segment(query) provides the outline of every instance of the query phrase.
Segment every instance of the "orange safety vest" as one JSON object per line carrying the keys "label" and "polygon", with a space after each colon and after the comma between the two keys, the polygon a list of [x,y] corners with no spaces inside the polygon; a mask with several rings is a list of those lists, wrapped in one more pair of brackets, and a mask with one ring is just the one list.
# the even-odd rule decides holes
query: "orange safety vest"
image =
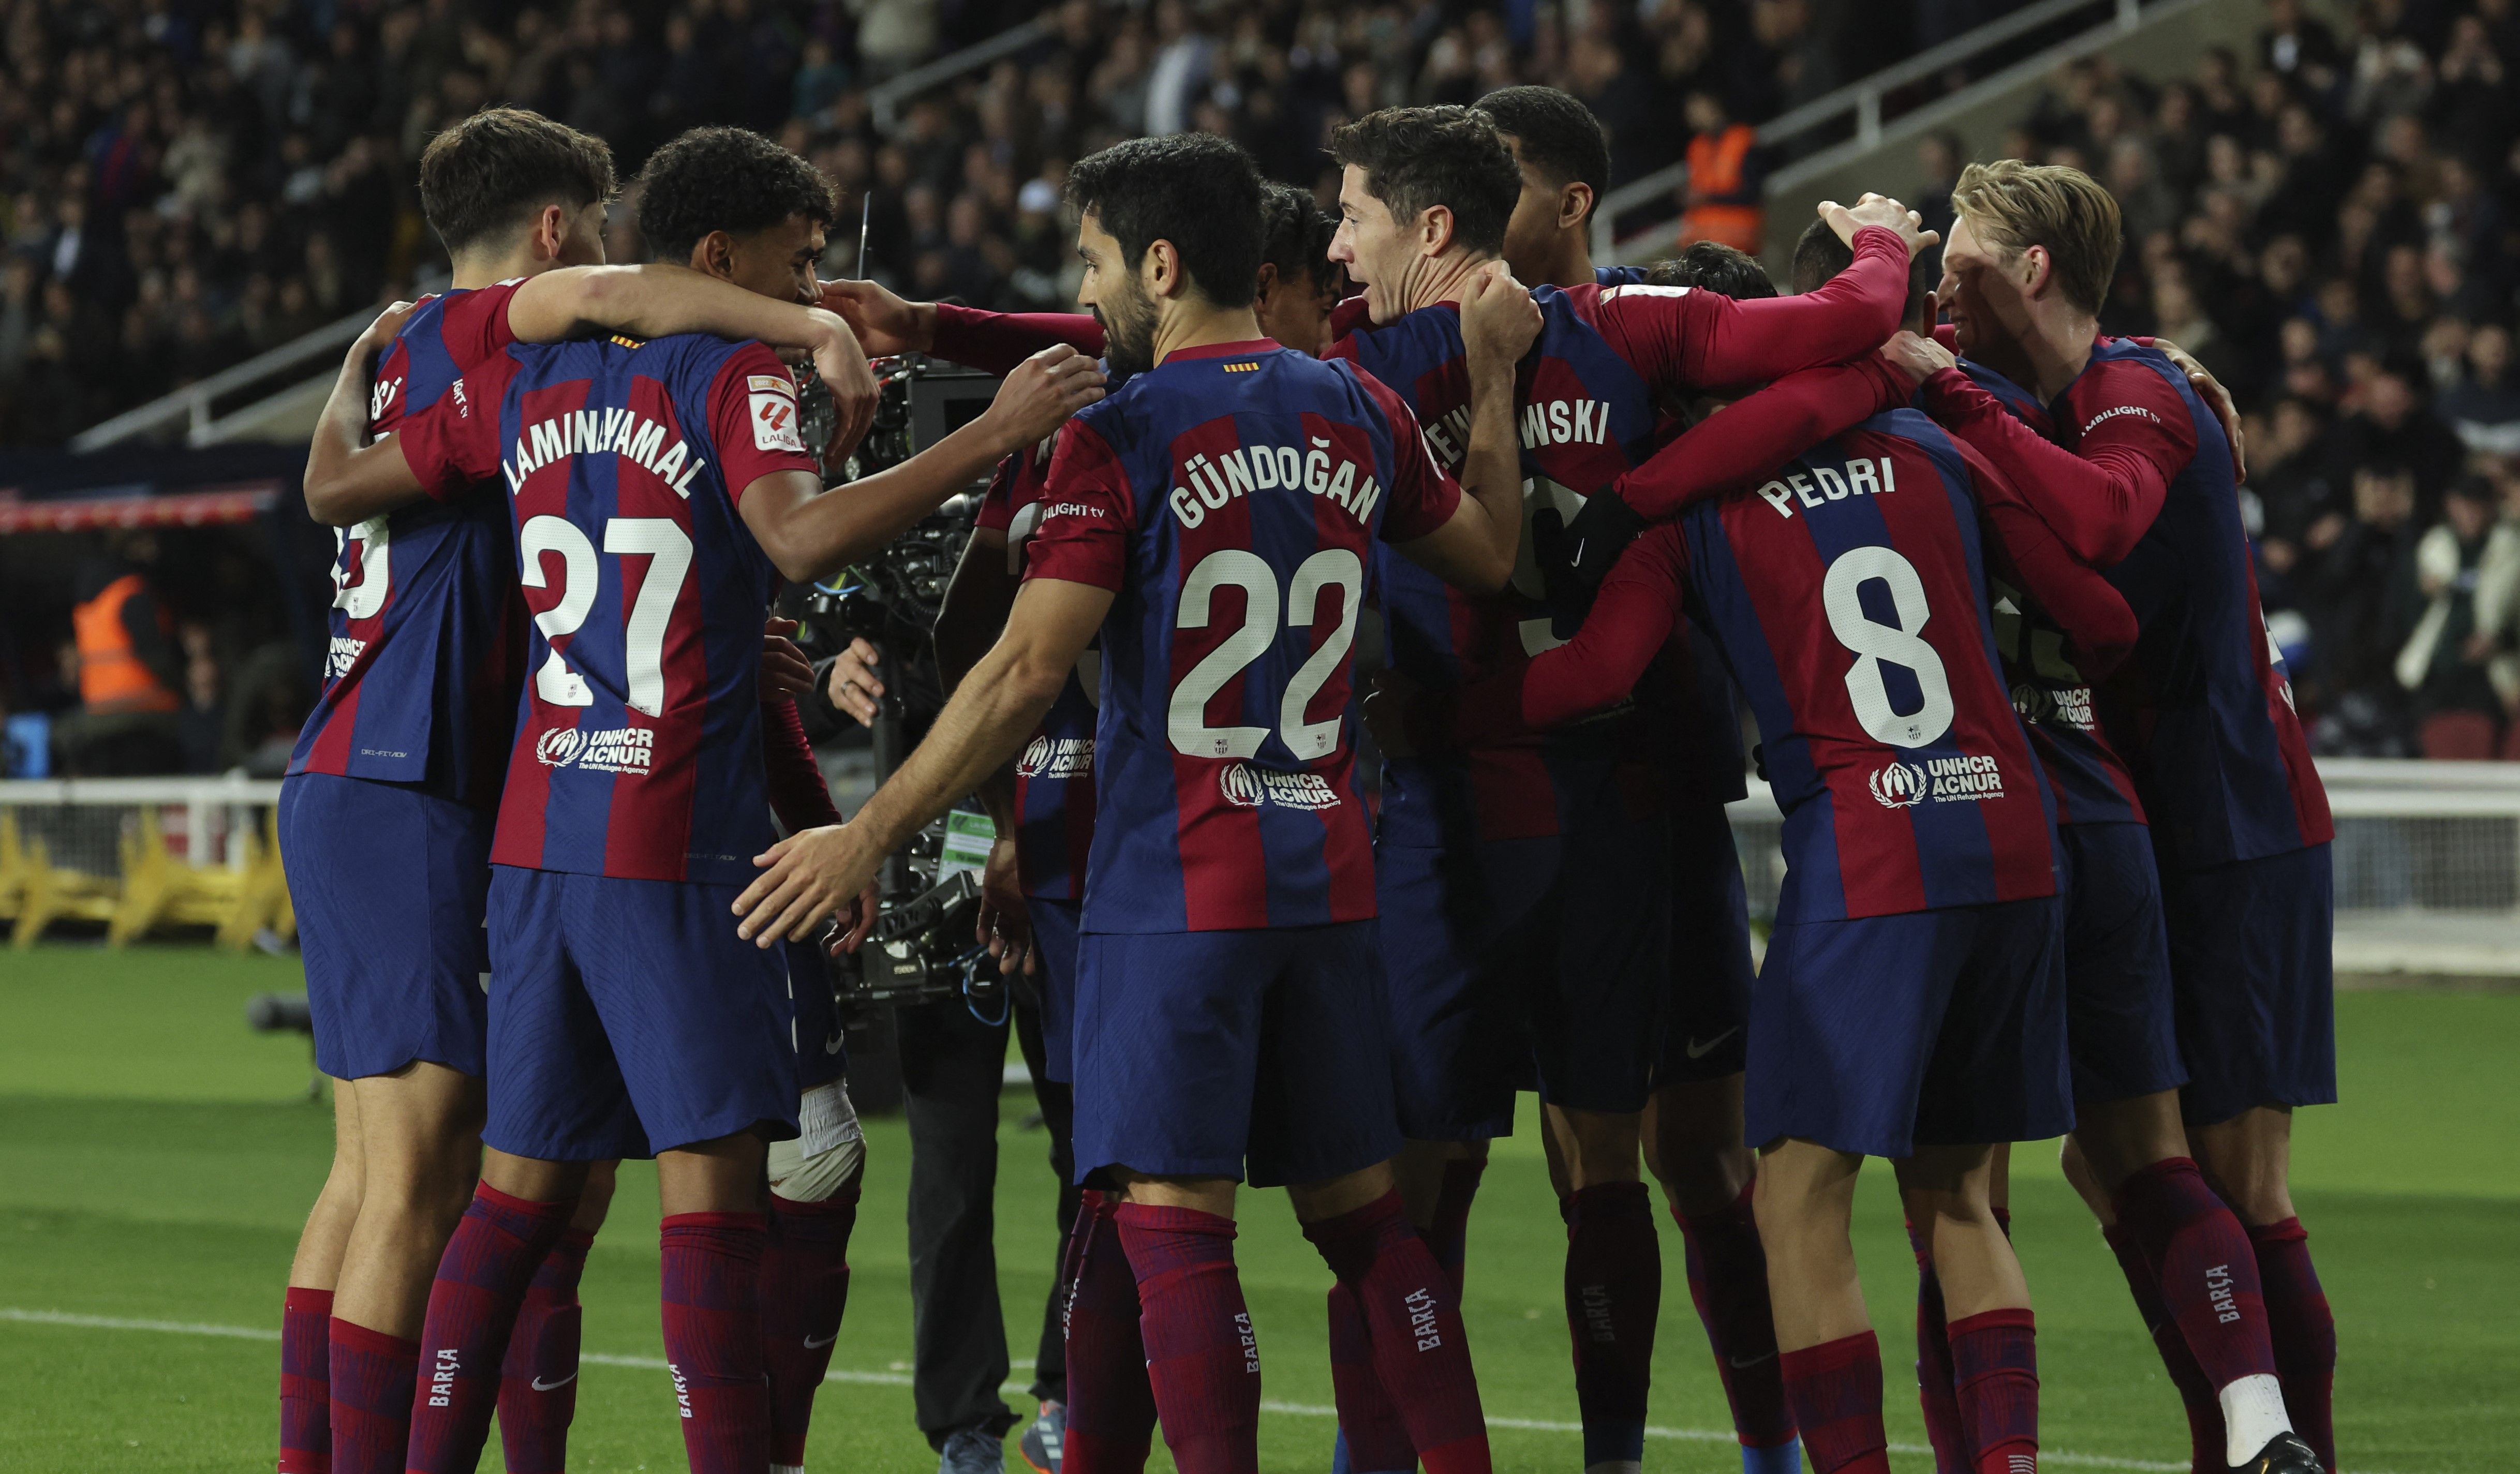
{"label": "orange safety vest", "polygon": [[1690,205],[1683,216],[1679,241],[1682,246],[1709,239],[1754,254],[1764,248],[1764,208],[1755,196],[1745,196],[1745,167],[1756,139],[1756,130],[1746,123],[1733,123],[1717,135],[1699,134],[1689,144],[1687,153]]}
{"label": "orange safety vest", "polygon": [[[103,712],[178,711],[180,701],[136,654],[121,616],[124,604],[147,586],[139,573],[128,573],[112,582],[94,598],[74,607],[73,620],[82,702],[87,710]],[[163,609],[159,609],[160,625],[168,623]]]}

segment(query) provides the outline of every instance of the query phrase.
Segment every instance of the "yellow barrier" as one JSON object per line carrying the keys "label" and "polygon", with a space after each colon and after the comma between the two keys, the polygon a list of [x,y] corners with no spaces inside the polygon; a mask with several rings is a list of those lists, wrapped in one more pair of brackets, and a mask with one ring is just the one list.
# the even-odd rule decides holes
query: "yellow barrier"
{"label": "yellow barrier", "polygon": [[44,840],[39,836],[22,840],[14,812],[0,810],[0,904],[16,916],[12,938],[15,948],[28,949],[47,927],[58,919],[111,920],[116,906],[116,885],[112,879],[52,866]]}
{"label": "yellow barrier", "polygon": [[284,938],[294,936],[294,921],[278,844],[276,812],[266,813],[262,834],[241,833],[232,842],[246,846],[243,868],[203,867],[177,860],[167,848],[157,807],[143,804],[120,841],[119,879],[54,866],[41,837],[22,837],[15,811],[0,807],[0,917],[14,917],[13,945],[26,949],[57,920],[104,921],[108,946],[119,948],[164,924],[212,926],[218,946],[243,952],[266,929]]}

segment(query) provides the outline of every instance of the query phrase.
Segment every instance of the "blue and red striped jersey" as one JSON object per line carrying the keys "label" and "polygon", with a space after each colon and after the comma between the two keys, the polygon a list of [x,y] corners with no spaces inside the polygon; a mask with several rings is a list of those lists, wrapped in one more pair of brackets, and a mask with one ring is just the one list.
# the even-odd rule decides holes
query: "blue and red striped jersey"
{"label": "blue and red striped jersey", "polygon": [[[1676,389],[1706,366],[1688,364],[1685,344],[1699,311],[1732,304],[1715,295],[1673,290],[1543,287],[1532,292],[1544,318],[1540,337],[1516,374],[1517,433],[1525,477],[1525,533],[1513,584],[1496,595],[1466,595],[1387,552],[1382,556],[1383,602],[1389,663],[1418,685],[1438,692],[1457,688],[1556,645],[1527,518],[1546,507],[1569,521],[1588,497],[1650,456],[1658,442],[1660,393]],[[1386,762],[1381,835],[1389,842],[1419,846],[1556,834],[1562,783],[1586,784],[1574,770],[1617,758],[1627,733],[1608,722]],[[1441,302],[1340,339],[1329,354],[1352,359],[1407,398],[1439,464],[1456,470],[1468,452],[1468,377],[1457,304]],[[1728,801],[1743,791],[1738,737],[1728,690],[1697,679],[1681,632],[1682,648],[1647,673],[1638,699],[1655,712],[1653,735],[1692,760],[1662,765],[1680,796]]]}
{"label": "blue and red striped jersey", "polygon": [[[2059,824],[2144,822],[2137,786],[2100,722],[2092,685],[2066,652],[2067,634],[2033,594],[1995,571],[1994,628],[2016,708],[2048,774]],[[2042,437],[2053,438],[2052,422],[2046,407],[2004,376],[1972,361],[1961,360],[1961,369]]]}
{"label": "blue and red striped jersey", "polygon": [[[1068,901],[1082,900],[1096,806],[1094,765],[1101,661],[1099,642],[1069,674],[1048,714],[1019,753],[1015,767],[1017,871],[1023,895]],[[1028,545],[1044,515],[1054,436],[1005,460],[985,495],[974,525],[1005,534],[1009,574],[1021,576]]]}
{"label": "blue and red striped jersey", "polygon": [[1458,510],[1460,488],[1429,457],[1407,405],[1370,376],[1258,340],[1179,350],[1071,420],[1058,437],[1044,514],[1029,543],[1025,576],[1090,584],[1117,595],[1101,636],[1103,661],[1096,747],[1098,810],[1085,885],[1083,927],[1096,932],[1163,932],[1304,926],[1366,919],[1376,915],[1370,819],[1353,778],[1356,716],[1351,649],[1377,538],[1403,543],[1435,531]]}
{"label": "blue and red striped jersey", "polygon": [[[521,618],[506,506],[494,488],[403,510],[338,530],[328,646],[319,699],[303,728],[287,769],[424,785],[439,795],[486,807],[497,801],[515,720]],[[506,308],[518,283],[426,298],[384,353],[371,397],[371,431],[379,435],[398,430],[411,407],[431,405],[472,368],[499,354],[509,342]]]}
{"label": "blue and red striped jersey", "polygon": [[2239,507],[2228,443],[2219,421],[2165,354],[2128,339],[2101,338],[2083,372],[2048,407],[2051,444],[2002,411],[2002,403],[1960,375],[1945,372],[1927,380],[1927,401],[2008,477],[2030,505],[2121,593],[2141,628],[2126,666],[2101,689],[2103,722],[2137,782],[2166,863],[2203,867],[2286,853],[2333,838],[2333,822],[2296,712],[2286,667],[2267,629]]}
{"label": "blue and red striped jersey", "polygon": [[1995,474],[1917,411],[1896,409],[1816,448],[1753,490],[1693,507],[1681,520],[1691,602],[1709,626],[1760,725],[1768,776],[1785,818],[1779,921],[1837,919],[2050,896],[2055,893],[2053,809],[2045,777],[2014,712],[1998,654],[1983,562],[1976,483]]}
{"label": "blue and red striped jersey", "polygon": [[743,489],[767,473],[818,469],[797,434],[795,382],[774,354],[760,344],[689,335],[640,343],[619,339],[511,347],[408,424],[405,456],[431,492],[495,476],[508,494],[521,585],[532,619],[524,686],[491,858],[495,864],[630,878],[746,884],[756,872],[750,860],[771,840],[758,685],[763,612],[777,576],[737,510]]}

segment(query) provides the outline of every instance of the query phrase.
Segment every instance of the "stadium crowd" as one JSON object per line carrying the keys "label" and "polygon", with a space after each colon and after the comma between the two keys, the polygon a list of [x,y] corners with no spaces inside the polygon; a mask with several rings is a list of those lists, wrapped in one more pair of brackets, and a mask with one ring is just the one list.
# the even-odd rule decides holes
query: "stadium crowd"
{"label": "stadium crowd", "polygon": [[[57,445],[86,425],[395,293],[444,259],[411,190],[413,161],[432,132],[489,103],[530,107],[608,140],[627,177],[660,142],[698,122],[735,122],[775,136],[834,177],[851,202],[874,190],[872,268],[922,296],[954,295],[980,306],[1055,306],[1068,300],[1058,201],[1067,161],[1126,136],[1197,129],[1234,135],[1280,180],[1319,185],[1328,128],[1383,105],[1462,101],[1516,80],[1554,83],[1582,96],[1612,129],[1616,177],[1629,180],[1679,157],[1688,134],[1666,124],[1699,92],[1723,118],[1756,121],[1848,81],[1865,67],[1976,23],[2018,0],[1947,0],[1911,9],[1835,0],[1761,0],[1749,6],[1660,0],[1483,7],[1434,2],[1345,7],[1286,0],[1236,7],[1062,0],[1037,45],[906,107],[891,131],[878,130],[868,89],[911,66],[1031,18],[1039,0],[698,0],[665,8],[604,0],[513,9],[441,0],[401,3],[11,0],[0,7],[7,80],[0,101],[0,447]],[[835,231],[829,275],[855,274],[855,232]]]}
{"label": "stadium crowd", "polygon": [[2126,214],[2127,246],[2102,327],[2116,333],[2156,333],[2193,348],[2249,410],[2251,510],[2265,602],[2321,753],[2472,758],[2520,755],[2511,720],[2520,692],[2520,386],[2511,359],[2515,282],[2520,280],[2520,97],[2507,73],[2520,63],[2520,18],[2501,0],[2470,7],[2382,0],[2356,9],[2351,33],[2340,35],[2290,0],[2272,0],[2252,57],[2213,49],[2187,77],[2146,80],[2090,60],[2061,72],[2003,144],[2006,155],[2084,166],[2110,186]]}

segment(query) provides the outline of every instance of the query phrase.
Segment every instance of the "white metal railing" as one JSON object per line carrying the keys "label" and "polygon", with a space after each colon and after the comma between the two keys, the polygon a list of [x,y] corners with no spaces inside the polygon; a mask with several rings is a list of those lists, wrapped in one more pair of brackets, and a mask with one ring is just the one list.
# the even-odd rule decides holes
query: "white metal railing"
{"label": "white metal railing", "polygon": [[[1854,118],[1854,138],[1797,160],[1769,176],[1764,191],[1771,197],[1790,190],[1816,172],[1877,148],[1886,141],[1882,103],[1893,93],[2081,12],[2093,12],[2092,25],[2078,35],[1900,118],[1903,133],[1919,126],[1917,114],[1946,115],[1955,98],[1975,99],[2017,80],[2022,73],[2048,70],[2066,56],[2096,48],[2154,20],[2206,0],[2040,0],[1778,116],[1757,129],[1758,145],[1772,151]],[[1595,251],[1602,260],[1616,259],[1622,247],[1665,234],[1660,225],[1619,241],[1614,238],[1616,216],[1676,193],[1686,184],[1689,170],[1680,161],[1606,193],[1594,216]]]}
{"label": "white metal railing", "polygon": [[118,815],[124,810],[153,809],[179,811],[185,816],[180,831],[190,861],[242,869],[247,861],[244,847],[233,841],[251,830],[250,812],[277,804],[281,785],[278,781],[258,781],[233,775],[216,777],[167,777],[0,781],[0,809],[76,811],[97,816],[100,823],[76,826],[90,864],[103,865],[119,830]]}
{"label": "white metal railing", "polygon": [[[219,422],[214,413],[215,401],[300,368],[311,361],[341,353],[375,319],[383,306],[376,303],[186,386],[115,416],[79,433],[68,442],[70,452],[87,453],[136,439],[156,436],[181,424],[187,445],[196,448],[219,442]],[[432,273],[416,285],[419,293],[442,290],[447,281],[442,273]]]}

